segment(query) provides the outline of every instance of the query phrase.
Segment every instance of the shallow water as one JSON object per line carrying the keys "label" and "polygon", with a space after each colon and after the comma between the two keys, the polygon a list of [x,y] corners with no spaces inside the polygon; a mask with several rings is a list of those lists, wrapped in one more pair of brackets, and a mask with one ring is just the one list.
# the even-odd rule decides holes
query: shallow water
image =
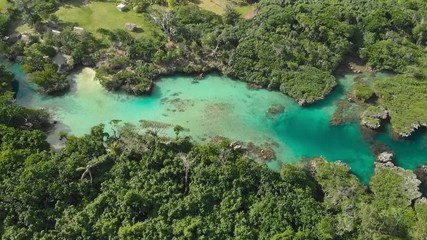
{"label": "shallow water", "polygon": [[[57,128],[48,138],[51,143],[58,143],[58,131],[65,131],[78,136],[88,133],[91,127],[100,123],[108,124],[109,120],[116,119],[136,124],[142,119],[177,124],[189,129],[188,134],[198,141],[204,141],[218,135],[247,142],[278,144],[275,148],[278,161],[268,163],[271,168],[278,168],[280,162],[294,162],[306,157],[323,156],[332,161],[340,160],[350,165],[353,171],[363,182],[367,182],[373,171],[374,157],[371,152],[369,144],[364,140],[358,123],[354,123],[337,126],[331,126],[329,122],[336,108],[335,102],[344,97],[343,93],[352,86],[354,75],[349,75],[338,79],[339,85],[324,101],[309,107],[301,108],[291,99],[280,93],[263,90],[249,90],[244,83],[233,81],[225,77],[213,74],[194,85],[191,77],[179,75],[164,78],[156,83],[156,88],[151,96],[137,97],[108,92],[101,87],[99,83],[93,80],[94,74],[93,70],[86,68],[71,77],[76,83],[70,93],[60,97],[46,97],[35,92],[33,87],[25,80],[23,70],[16,64],[10,67],[20,83],[17,99],[18,104],[33,108],[47,108],[60,123]],[[377,135],[376,140],[386,143],[395,151],[400,165],[412,169],[418,165],[427,162],[424,133],[404,142],[396,142],[389,138],[387,132]],[[267,111],[271,105],[283,105],[285,109],[284,113],[267,117]]]}

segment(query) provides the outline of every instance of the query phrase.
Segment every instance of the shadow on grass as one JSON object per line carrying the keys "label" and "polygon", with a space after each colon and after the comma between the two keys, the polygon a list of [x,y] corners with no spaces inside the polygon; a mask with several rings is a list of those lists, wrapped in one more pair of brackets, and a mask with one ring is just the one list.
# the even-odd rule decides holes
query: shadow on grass
{"label": "shadow on grass", "polygon": [[[84,1],[85,0],[65,0],[62,5],[62,7],[66,8],[79,7],[83,7],[85,6]],[[90,3],[90,0],[86,1],[89,3]]]}
{"label": "shadow on grass", "polygon": [[140,27],[138,27],[134,29],[133,32],[138,33],[142,33],[145,31]]}

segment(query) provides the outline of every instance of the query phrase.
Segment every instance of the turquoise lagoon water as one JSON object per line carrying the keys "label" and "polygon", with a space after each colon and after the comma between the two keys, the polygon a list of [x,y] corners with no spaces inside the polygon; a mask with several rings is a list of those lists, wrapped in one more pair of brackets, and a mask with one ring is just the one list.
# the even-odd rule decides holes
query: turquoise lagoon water
{"label": "turquoise lagoon water", "polygon": [[[248,89],[244,83],[233,81],[223,76],[211,74],[195,85],[191,77],[179,75],[163,78],[157,82],[152,96],[135,97],[124,94],[106,92],[94,78],[94,71],[88,68],[70,76],[75,83],[72,90],[64,96],[50,97],[40,95],[25,79],[24,73],[18,64],[11,65],[11,70],[15,73],[20,84],[17,99],[19,105],[34,108],[47,108],[59,123],[57,127],[49,136],[49,141],[54,144],[58,144],[58,131],[65,131],[78,136],[88,133],[91,127],[100,123],[108,124],[109,120],[116,119],[136,124],[142,119],[178,124],[190,130],[184,134],[190,135],[197,141],[206,141],[215,136],[223,136],[233,139],[260,144],[266,143],[275,148],[277,160],[269,163],[270,168],[279,168],[281,162],[296,162],[302,158],[322,156],[331,161],[340,160],[350,165],[353,172],[364,182],[368,182],[373,172],[374,157],[370,149],[370,144],[362,136],[358,122],[335,126],[330,126],[330,119],[336,108],[336,101],[343,98],[345,92],[352,86],[354,74],[338,78],[339,86],[324,100],[312,106],[301,108],[291,99],[278,92]],[[386,144],[392,148],[396,154],[398,164],[406,168],[414,169],[418,165],[427,162],[427,150],[425,146],[425,134],[419,133],[404,142],[393,141],[386,132],[377,135],[374,140]],[[268,117],[267,111],[271,105],[283,105],[285,109],[284,113]]]}

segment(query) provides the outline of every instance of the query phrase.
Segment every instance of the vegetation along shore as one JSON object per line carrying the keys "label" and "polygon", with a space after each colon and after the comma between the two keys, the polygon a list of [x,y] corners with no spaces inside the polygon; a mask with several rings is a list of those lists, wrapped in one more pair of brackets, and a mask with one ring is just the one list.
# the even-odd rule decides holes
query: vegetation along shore
{"label": "vegetation along shore", "polygon": [[[53,151],[46,140],[46,130],[52,126],[52,119],[47,110],[21,107],[14,103],[17,89],[15,77],[5,65],[0,65],[0,232],[2,239],[427,239],[426,165],[417,166],[415,172],[399,167],[392,149],[382,145],[372,147],[376,157],[373,175],[368,183],[362,184],[347,165],[339,161],[330,163],[323,157],[308,158],[293,164],[283,163],[276,172],[255,160],[254,151],[266,159],[276,158],[272,147],[262,149],[252,144],[246,148],[236,141],[225,138],[206,143],[194,143],[178,124],[173,129],[175,136],[163,135],[159,128],[174,126],[152,121],[141,121],[141,126],[115,121],[110,122],[111,132],[102,124],[93,127],[89,134],[79,137],[61,133],[65,146]],[[350,72],[360,74],[338,107],[331,122],[336,126],[351,120],[374,130],[389,124],[394,135],[404,139],[427,126],[427,4],[425,0],[359,0],[353,1],[317,0],[202,0],[198,1],[176,0],[80,1],[76,0],[0,0],[0,51],[2,60],[20,64],[31,82],[39,92],[47,96],[68,94],[74,83],[67,76],[78,68],[91,67],[96,73],[95,78],[105,89],[137,96],[152,93],[159,77],[181,73],[195,75],[194,84],[207,73],[214,72],[247,83],[248,87],[280,91],[305,108],[322,101],[338,86],[336,76]],[[279,104],[268,109],[267,116],[272,121],[286,113],[287,109]],[[383,77],[373,78],[371,74],[381,72]],[[365,129],[364,134],[376,133]]]}

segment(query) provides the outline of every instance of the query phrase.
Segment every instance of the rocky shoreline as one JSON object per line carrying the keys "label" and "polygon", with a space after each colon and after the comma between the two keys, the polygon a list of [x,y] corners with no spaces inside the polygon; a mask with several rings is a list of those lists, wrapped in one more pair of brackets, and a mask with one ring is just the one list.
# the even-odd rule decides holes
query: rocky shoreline
{"label": "rocky shoreline", "polygon": [[396,166],[391,162],[381,163],[377,162],[376,164],[375,162],[375,171],[376,175],[379,171],[387,170],[390,170],[396,173],[402,177],[403,181],[401,187],[403,188],[406,195],[408,199],[408,205],[411,205],[414,200],[422,198],[422,194],[419,190],[419,186],[423,183],[417,177],[417,176],[414,172],[410,170],[406,170],[401,167]]}
{"label": "rocky shoreline", "polygon": [[413,133],[418,129],[422,127],[427,127],[427,123],[416,123],[418,124],[413,124],[411,125],[411,129],[407,132],[399,132],[398,135],[402,137],[406,137],[404,138],[411,136],[412,134]]}
{"label": "rocky shoreline", "polygon": [[[378,129],[382,126],[381,122],[390,118],[390,111],[380,106],[370,106],[362,113],[360,124],[374,130]],[[415,131],[422,127],[427,127],[427,123],[415,123],[417,124],[412,124],[408,131],[403,131],[397,132],[396,130],[396,134],[400,137],[406,138],[411,136]]]}
{"label": "rocky shoreline", "polygon": [[361,117],[361,124],[372,129],[377,129],[381,127],[381,120],[386,120],[389,116],[389,111],[379,106],[369,106],[363,113]]}
{"label": "rocky shoreline", "polygon": [[276,154],[273,148],[279,145],[275,142],[269,142],[261,144],[256,144],[252,142],[245,143],[240,141],[230,140],[228,138],[220,136],[213,136],[210,141],[211,143],[216,145],[221,144],[225,142],[229,142],[228,146],[230,150],[238,151],[247,155],[255,158],[261,161],[271,161],[276,159]]}

